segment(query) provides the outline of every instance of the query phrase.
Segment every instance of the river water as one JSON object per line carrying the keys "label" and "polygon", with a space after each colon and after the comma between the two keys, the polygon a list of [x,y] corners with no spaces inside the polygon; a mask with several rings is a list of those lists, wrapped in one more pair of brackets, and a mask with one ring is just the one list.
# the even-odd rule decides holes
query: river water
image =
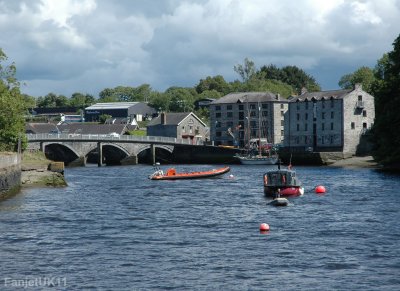
{"label": "river water", "polygon": [[[153,170],[151,166],[135,166],[70,168],[65,171],[68,188],[25,189],[13,198],[0,202],[0,290],[14,290],[18,288],[46,289],[52,285],[52,290],[149,290],[166,289],[189,290],[400,290],[400,177],[367,169],[348,169],[324,167],[296,167],[297,174],[307,191],[304,196],[291,199],[289,207],[278,208],[268,205],[269,200],[263,196],[262,175],[268,167],[232,165],[231,172],[219,178],[181,181],[151,181],[146,178]],[[177,165],[177,171],[215,168],[219,165]],[[314,194],[313,188],[319,184],[324,185],[328,192],[323,195]],[[269,223],[271,230],[267,233],[259,233],[259,223]]]}

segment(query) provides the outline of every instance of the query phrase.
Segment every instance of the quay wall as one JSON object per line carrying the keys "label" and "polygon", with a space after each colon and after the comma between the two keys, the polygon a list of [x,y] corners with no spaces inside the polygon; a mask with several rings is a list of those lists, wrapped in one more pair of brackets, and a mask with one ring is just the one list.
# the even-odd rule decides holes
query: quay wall
{"label": "quay wall", "polygon": [[236,153],[240,153],[239,149],[200,145],[198,146],[180,145],[176,145],[172,154],[173,163],[203,164],[218,163],[227,164],[238,163],[238,160],[234,157]]}
{"label": "quay wall", "polygon": [[21,161],[19,155],[16,153],[8,153],[4,154],[0,154],[0,199],[5,197],[10,194],[19,190],[21,183]]}

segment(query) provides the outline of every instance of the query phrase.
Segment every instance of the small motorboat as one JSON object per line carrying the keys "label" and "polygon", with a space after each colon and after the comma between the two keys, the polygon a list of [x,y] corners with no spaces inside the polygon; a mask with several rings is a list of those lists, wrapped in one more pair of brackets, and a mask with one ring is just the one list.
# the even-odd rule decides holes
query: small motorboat
{"label": "small motorboat", "polygon": [[209,178],[217,176],[222,175],[230,171],[230,167],[226,167],[215,169],[204,171],[190,172],[186,172],[178,173],[174,168],[170,168],[164,173],[157,165],[155,168],[156,171],[151,175],[150,174],[149,179],[154,180],[171,180],[186,179],[190,179]]}
{"label": "small motorboat", "polygon": [[301,184],[296,175],[296,171],[292,170],[291,165],[289,165],[288,169],[281,169],[281,163],[279,159],[278,164],[278,170],[273,170],[269,171],[263,175],[264,191],[265,195],[275,197],[285,196],[286,197],[296,196],[300,196],[304,194],[304,189]]}

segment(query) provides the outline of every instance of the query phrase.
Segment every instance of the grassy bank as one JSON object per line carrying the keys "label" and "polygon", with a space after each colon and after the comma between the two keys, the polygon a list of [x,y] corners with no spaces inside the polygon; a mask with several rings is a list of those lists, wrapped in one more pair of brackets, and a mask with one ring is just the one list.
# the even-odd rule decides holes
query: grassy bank
{"label": "grassy bank", "polygon": [[27,151],[22,154],[21,166],[26,169],[37,169],[42,168],[47,170],[48,165],[52,162],[51,161],[47,159],[44,153],[40,151],[30,152]]}

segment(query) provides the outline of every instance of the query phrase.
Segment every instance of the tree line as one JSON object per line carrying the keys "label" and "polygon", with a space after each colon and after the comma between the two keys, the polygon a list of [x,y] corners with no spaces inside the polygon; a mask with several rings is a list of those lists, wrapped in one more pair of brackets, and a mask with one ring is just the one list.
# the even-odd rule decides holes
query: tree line
{"label": "tree line", "polygon": [[77,92],[68,97],[52,93],[36,98],[26,95],[24,95],[26,102],[30,108],[39,107],[73,107],[77,108],[78,113],[86,107],[98,102],[146,102],[158,111],[173,112],[194,112],[207,123],[209,118],[209,113],[207,109],[200,109],[195,112],[195,101],[205,98],[210,98],[217,99],[232,92],[267,91],[273,92],[279,94],[285,98],[300,92],[302,87],[306,87],[309,91],[317,91],[321,89],[314,78],[301,69],[295,66],[287,66],[279,68],[274,65],[263,66],[258,69],[255,66],[254,62],[246,58],[243,64],[235,65],[234,69],[242,79],[231,82],[227,82],[222,75],[212,76],[208,76],[200,81],[193,87],[171,87],[162,92],[155,90],[148,84],[143,84],[137,87],[123,86],[118,86],[114,88],[106,88],[102,90],[97,98],[89,94],[85,94]]}
{"label": "tree line", "polygon": [[[178,87],[174,86],[169,88],[163,92],[153,90],[149,84],[143,84],[137,87],[123,86],[118,86],[114,88],[106,88],[101,91],[97,100],[94,96],[77,92],[68,97],[52,93],[36,98],[30,97],[30,104],[39,107],[72,107],[83,108],[97,102],[147,102],[152,106],[157,109],[165,111],[180,112],[193,110],[194,105],[194,101],[205,98],[213,98],[217,99],[231,92],[268,91],[278,93],[283,97],[289,97],[290,95],[299,93],[304,86],[311,91],[321,90],[315,79],[296,66],[288,66],[281,68],[276,67],[275,65],[263,66],[258,70],[252,61],[246,58],[243,64],[235,65],[234,69],[240,76],[242,80],[236,80],[232,82],[227,82],[222,75],[213,76],[209,76],[204,79],[200,79],[199,83],[193,87]],[[29,95],[25,97],[29,100]]]}
{"label": "tree line", "polygon": [[[98,99],[91,95],[77,92],[68,97],[51,93],[37,98],[21,93],[19,83],[15,76],[16,72],[15,63],[7,64],[7,57],[0,47],[0,150],[10,150],[15,149],[18,139],[24,134],[24,118],[29,108],[38,107],[63,107],[70,106],[82,109],[97,102],[112,102],[135,101],[146,102],[159,111],[176,112],[183,112],[194,111],[194,102],[199,99],[208,98],[217,99],[232,92],[267,91],[280,94],[283,98],[299,94],[304,86],[310,92],[322,90],[314,78],[296,66],[285,66],[280,68],[272,64],[257,68],[252,60],[246,58],[243,64],[234,65],[233,70],[242,78],[229,83],[220,75],[203,78],[193,87],[171,87],[163,92],[154,91],[149,84],[143,84],[137,87],[119,86],[112,88],[106,88],[100,91]],[[364,90],[375,97],[376,120],[372,132],[374,147],[374,157],[384,165],[400,168],[400,137],[397,133],[400,125],[400,115],[397,111],[400,107],[400,34],[393,44],[394,50],[385,54],[378,60],[374,69],[364,66],[351,73],[342,76],[338,84],[342,88],[352,88],[357,83],[361,83]],[[201,110],[196,113],[202,118],[207,121],[209,117],[208,110]]]}

